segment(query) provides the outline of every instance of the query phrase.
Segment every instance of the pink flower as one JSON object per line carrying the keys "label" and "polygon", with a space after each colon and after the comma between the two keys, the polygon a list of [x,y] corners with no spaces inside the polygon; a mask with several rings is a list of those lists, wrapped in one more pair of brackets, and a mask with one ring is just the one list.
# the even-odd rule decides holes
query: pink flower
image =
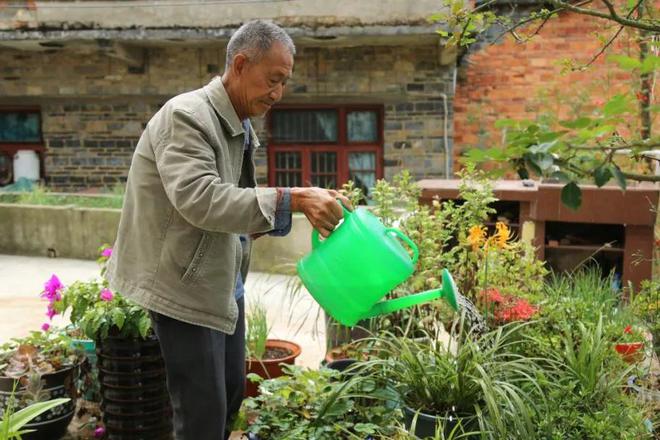
{"label": "pink flower", "polygon": [[53,307],[52,303],[49,303],[47,307],[47,311],[46,316],[48,316],[51,321],[53,317],[54,316],[58,314],[58,313]]}
{"label": "pink flower", "polygon": [[50,324],[46,323],[43,323],[41,327],[42,331],[47,332],[50,328]]}
{"label": "pink flower", "polygon": [[102,257],[109,258],[112,254],[112,247],[108,247],[103,249],[101,255]]}
{"label": "pink flower", "polygon": [[43,298],[47,299],[51,302],[55,301],[59,301],[61,299],[60,290],[64,288],[63,284],[61,282],[57,276],[53,274],[49,280],[44,284],[44,290],[41,295]]}
{"label": "pink flower", "polygon": [[100,299],[104,301],[112,301],[113,297],[113,295],[109,288],[104,288],[100,293]]}
{"label": "pink flower", "polygon": [[102,438],[105,434],[106,431],[104,427],[97,427],[94,432],[94,437],[97,438]]}

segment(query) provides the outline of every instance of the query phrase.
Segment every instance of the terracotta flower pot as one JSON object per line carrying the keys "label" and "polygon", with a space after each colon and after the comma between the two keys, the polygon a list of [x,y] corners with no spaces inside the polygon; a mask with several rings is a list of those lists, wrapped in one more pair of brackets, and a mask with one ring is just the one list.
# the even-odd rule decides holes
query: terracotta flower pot
{"label": "terracotta flower pot", "polygon": [[643,354],[642,350],[644,346],[644,342],[636,342],[632,343],[619,343],[615,345],[615,350],[621,355],[625,361],[629,363],[633,363],[637,362],[642,359]]}
{"label": "terracotta flower pot", "polygon": [[[281,340],[270,339],[266,341],[266,357],[270,349],[279,349],[289,353],[280,357],[261,359],[256,359],[250,358],[246,359],[246,374],[254,373],[266,379],[270,379],[282,376],[283,372],[280,364],[295,365],[295,360],[301,353],[301,347],[297,344],[293,342]],[[246,379],[245,397],[254,397],[258,395],[258,385]]]}

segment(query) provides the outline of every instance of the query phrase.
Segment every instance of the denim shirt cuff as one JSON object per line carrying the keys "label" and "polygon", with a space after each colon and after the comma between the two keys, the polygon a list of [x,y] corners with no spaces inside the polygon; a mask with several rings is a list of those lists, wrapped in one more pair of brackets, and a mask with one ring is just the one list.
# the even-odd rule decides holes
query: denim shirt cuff
{"label": "denim shirt cuff", "polygon": [[291,193],[289,188],[277,188],[278,194],[278,200],[275,215],[274,229],[268,233],[273,236],[285,236],[290,232],[292,225],[291,198]]}

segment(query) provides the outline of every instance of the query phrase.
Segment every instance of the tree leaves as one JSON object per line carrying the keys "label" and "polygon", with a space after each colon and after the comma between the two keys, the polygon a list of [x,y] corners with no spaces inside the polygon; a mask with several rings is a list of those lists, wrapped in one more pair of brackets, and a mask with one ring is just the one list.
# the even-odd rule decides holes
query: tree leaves
{"label": "tree leaves", "polygon": [[595,169],[593,175],[595,184],[599,187],[601,187],[607,183],[612,177],[612,173],[609,167],[605,165],[601,165],[601,166]]}
{"label": "tree leaves", "polygon": [[577,210],[581,205],[582,197],[581,190],[577,184],[572,181],[563,187],[561,193],[561,199],[564,204],[573,210]]}
{"label": "tree leaves", "polygon": [[620,94],[614,96],[607,102],[603,108],[603,112],[604,116],[609,117],[623,114],[624,113],[629,110],[629,101],[625,95]]}
{"label": "tree leaves", "polygon": [[617,165],[612,165],[611,168],[612,173],[614,176],[619,186],[622,190],[626,190],[627,186],[627,184],[626,179],[621,170]]}
{"label": "tree leaves", "polygon": [[608,56],[608,60],[612,61],[618,64],[622,68],[628,70],[639,69],[642,65],[639,59],[633,58],[628,56],[615,54]]}

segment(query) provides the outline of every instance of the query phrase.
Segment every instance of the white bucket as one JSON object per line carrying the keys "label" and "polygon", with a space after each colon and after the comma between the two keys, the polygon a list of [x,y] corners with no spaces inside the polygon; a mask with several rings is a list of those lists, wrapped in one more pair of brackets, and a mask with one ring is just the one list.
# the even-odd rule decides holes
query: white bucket
{"label": "white bucket", "polygon": [[14,179],[16,181],[23,177],[33,181],[38,181],[40,177],[40,167],[39,158],[36,152],[32,150],[20,150],[15,154],[13,163]]}

